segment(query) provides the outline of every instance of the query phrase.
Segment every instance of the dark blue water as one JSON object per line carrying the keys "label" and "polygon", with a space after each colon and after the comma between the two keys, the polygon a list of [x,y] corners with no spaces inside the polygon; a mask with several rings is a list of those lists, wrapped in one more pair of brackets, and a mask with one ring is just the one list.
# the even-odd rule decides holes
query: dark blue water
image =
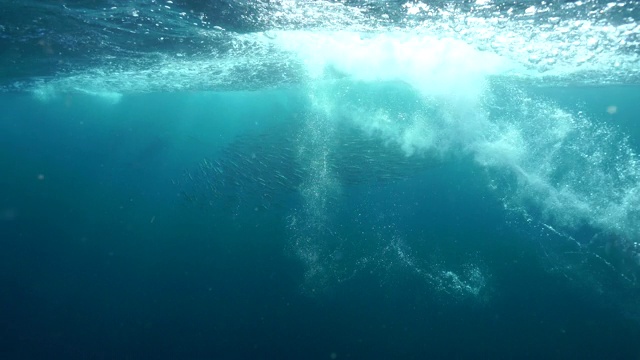
{"label": "dark blue water", "polygon": [[[356,2],[138,2],[90,1],[74,4],[8,1],[0,5],[0,41],[3,45],[0,118],[0,359],[380,359],[517,358],[640,359],[640,140],[640,96],[635,59],[637,3],[629,2],[613,7],[597,2],[554,4],[436,4],[370,1]],[[520,59],[520,34],[530,34],[530,20],[540,23]],[[496,29],[491,39],[464,34],[485,27]],[[600,23],[584,14],[602,8]],[[585,32],[598,43],[581,38]]]}

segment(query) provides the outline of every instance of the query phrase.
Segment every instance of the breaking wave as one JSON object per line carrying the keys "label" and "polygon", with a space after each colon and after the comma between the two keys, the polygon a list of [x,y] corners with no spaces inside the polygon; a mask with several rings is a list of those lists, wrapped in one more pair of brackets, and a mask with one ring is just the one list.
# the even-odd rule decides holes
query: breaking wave
{"label": "breaking wave", "polygon": [[[271,210],[277,196],[295,198],[282,211],[291,234],[290,250],[307,265],[307,289],[322,288],[345,280],[366,269],[402,264],[434,287],[447,292],[479,296],[490,275],[471,254],[465,266],[415,258],[401,228],[393,225],[400,216],[390,211],[384,220],[369,218],[364,224],[338,225],[337,216],[357,219],[369,204],[365,201],[348,213],[335,214],[336,205],[351,201],[344,191],[375,179],[385,186],[449,161],[467,160],[483,174],[486,185],[509,213],[516,214],[542,233],[556,236],[563,245],[552,251],[558,263],[577,264],[581,261],[561,254],[572,252],[592,259],[615,273],[626,285],[637,288],[640,257],[640,163],[637,151],[619,129],[583,113],[567,109],[529,90],[537,86],[638,85],[639,81],[640,22],[637,1],[606,3],[596,1],[522,3],[481,1],[428,4],[417,1],[402,3],[371,1],[228,1],[189,7],[169,1],[141,1],[122,6],[106,0],[103,7],[16,5],[13,12],[31,11],[38,20],[24,23],[15,19],[0,27],[0,39],[14,49],[45,32],[47,22],[64,15],[68,33],[50,33],[25,53],[35,54],[32,58],[5,57],[6,65],[31,67],[37,61],[43,73],[3,78],[2,91],[29,91],[42,101],[77,93],[96,95],[115,105],[130,93],[291,89],[303,94],[305,105],[294,122],[271,130],[266,140],[252,136],[228,146],[226,152],[203,162],[185,177],[196,186],[184,196],[191,200],[202,197],[219,211],[241,215],[260,208]],[[51,74],[46,71],[51,64],[60,64]],[[353,240],[355,233],[368,240]]]}

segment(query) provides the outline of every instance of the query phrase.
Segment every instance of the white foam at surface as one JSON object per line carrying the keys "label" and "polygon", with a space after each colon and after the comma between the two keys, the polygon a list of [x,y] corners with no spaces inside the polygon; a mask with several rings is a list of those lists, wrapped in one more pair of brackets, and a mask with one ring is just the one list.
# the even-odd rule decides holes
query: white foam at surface
{"label": "white foam at surface", "polygon": [[394,32],[365,35],[354,32],[312,32],[289,31],[274,33],[277,47],[291,52],[305,64],[311,79],[321,79],[327,76],[327,72],[332,70],[355,81],[373,82],[378,81],[403,81],[411,85],[426,96],[441,96],[471,98],[478,96],[486,76],[506,74],[514,68],[508,61],[493,53],[479,51],[464,42],[448,38],[442,39],[433,36]]}
{"label": "white foam at surface", "polygon": [[[257,28],[264,28],[266,32],[236,33],[215,26],[179,20],[171,24],[177,28],[166,28],[167,34],[192,34],[197,55],[145,53],[143,48],[133,58],[128,53],[117,61],[110,61],[93,68],[73,68],[54,77],[10,86],[35,91],[48,85],[49,91],[71,92],[81,89],[95,93],[106,92],[128,93],[139,92],[265,88],[301,80],[296,71],[301,54],[311,78],[318,79],[326,65],[365,81],[395,78],[425,87],[421,91],[455,92],[463,84],[473,83],[473,77],[483,74],[495,75],[508,73],[510,77],[540,84],[631,84],[640,82],[640,21],[637,17],[638,2],[631,0],[608,5],[595,0],[556,3],[544,2],[526,7],[478,1],[472,8],[456,2],[433,4],[411,1],[402,6],[405,12],[401,18],[391,19],[385,14],[368,11],[366,7],[349,6],[331,1],[270,1],[256,0],[253,9]],[[142,22],[139,31],[152,33],[157,30]],[[182,20],[183,15],[167,11],[163,15]],[[289,58],[281,50],[289,50],[298,55]],[[76,9],[75,17],[91,16]],[[453,71],[461,76],[455,77],[447,71]],[[437,89],[431,82],[439,82]]]}

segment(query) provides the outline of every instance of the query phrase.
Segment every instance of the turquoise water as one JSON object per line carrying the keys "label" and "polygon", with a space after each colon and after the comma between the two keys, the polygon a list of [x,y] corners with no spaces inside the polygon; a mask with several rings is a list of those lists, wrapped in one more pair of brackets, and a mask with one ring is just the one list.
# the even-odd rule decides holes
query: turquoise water
{"label": "turquoise water", "polygon": [[124,4],[107,2],[59,6],[36,2],[3,4],[0,40],[5,46],[0,98],[0,285],[0,357],[11,359],[46,358],[147,358],[230,359],[277,358],[637,358],[640,354],[640,141],[636,3],[501,4],[488,2],[428,5],[420,2],[226,2],[204,3],[142,1]]}

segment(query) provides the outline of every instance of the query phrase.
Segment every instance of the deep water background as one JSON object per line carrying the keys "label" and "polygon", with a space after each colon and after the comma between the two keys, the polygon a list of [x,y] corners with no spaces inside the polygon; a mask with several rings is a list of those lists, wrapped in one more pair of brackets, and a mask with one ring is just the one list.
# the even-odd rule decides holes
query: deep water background
{"label": "deep water background", "polygon": [[[537,238],[509,215],[469,159],[457,159],[417,173],[405,181],[387,184],[360,184],[345,188],[345,208],[356,203],[370,204],[372,218],[395,206],[393,222],[420,257],[435,253],[452,265],[478,256],[488,276],[486,288],[478,298],[461,298],[437,292],[413,272],[396,265],[381,266],[310,294],[302,290],[304,265],[287,251],[290,236],[284,223],[288,208],[297,204],[294,195],[268,210],[263,209],[234,220],[216,218],[209,210],[185,201],[174,181],[204,158],[216,153],[237,136],[291,121],[306,103],[300,94],[294,89],[277,91],[124,95],[117,103],[91,96],[67,95],[44,102],[26,94],[1,94],[0,109],[0,359],[109,359],[116,358],[221,359],[531,358],[640,359],[640,322],[636,313],[612,297],[547,271]],[[640,128],[636,122],[640,107],[640,91],[632,87],[531,89],[569,109],[583,110],[615,125],[628,136],[635,149],[640,149]],[[617,114],[606,114],[609,105],[617,105]],[[347,238],[359,241],[355,227]],[[353,219],[343,218],[346,230]]]}

